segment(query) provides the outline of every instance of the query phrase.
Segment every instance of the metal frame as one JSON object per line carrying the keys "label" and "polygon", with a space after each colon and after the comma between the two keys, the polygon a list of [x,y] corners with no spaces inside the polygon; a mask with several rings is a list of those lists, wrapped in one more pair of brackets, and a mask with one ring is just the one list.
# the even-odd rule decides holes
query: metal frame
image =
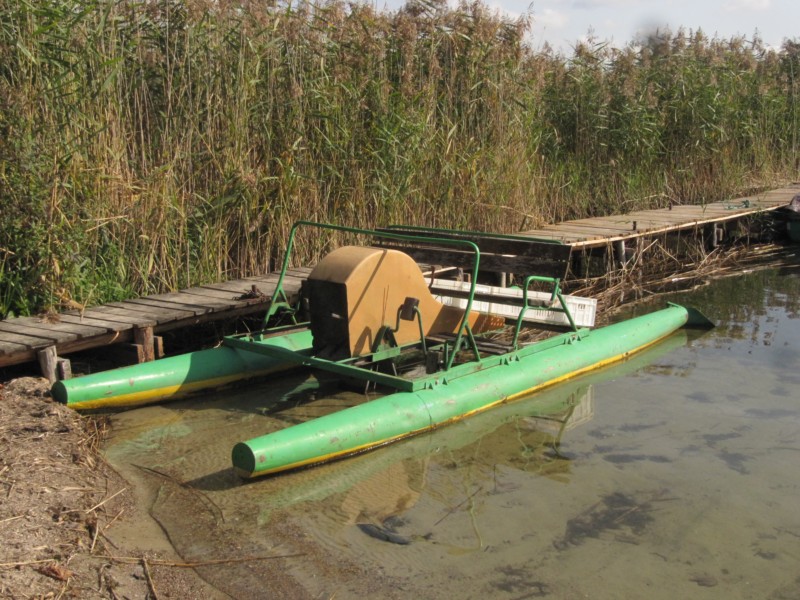
{"label": "metal frame", "polygon": [[[474,242],[466,240],[403,234],[304,221],[298,221],[292,227],[277,285],[265,316],[263,329],[254,333],[224,337],[224,345],[241,350],[261,354],[285,361],[322,370],[340,375],[383,385],[399,391],[417,391],[445,384],[450,380],[501,364],[509,364],[531,354],[557,346],[571,343],[588,335],[589,330],[577,328],[561,293],[559,278],[532,276],[525,278],[522,309],[516,321],[510,352],[501,355],[482,357],[468,320],[472,308],[480,261],[480,249]],[[313,356],[310,349],[298,352],[278,346],[259,343],[266,338],[305,325],[296,321],[296,309],[289,304],[283,285],[297,231],[301,227],[309,227],[404,241],[422,241],[466,248],[474,254],[471,282],[464,314],[453,340],[430,346],[422,335],[420,341],[398,346],[396,351],[375,348],[371,353],[338,361],[334,361]],[[528,305],[528,289],[534,281],[553,284],[550,304],[559,301],[561,308],[549,307],[549,309],[566,313],[572,331],[528,346],[520,346],[518,338],[526,310],[541,307]],[[438,372],[413,379],[408,379],[370,369],[384,359],[399,355],[403,350],[420,349],[426,355],[430,352],[442,352],[444,367]],[[268,329],[268,323],[281,309],[289,313],[295,325]],[[474,353],[474,360],[454,365],[455,357],[466,345]],[[415,309],[415,318],[420,321],[420,331],[423,332],[420,312]],[[449,230],[429,229],[441,233]]]}

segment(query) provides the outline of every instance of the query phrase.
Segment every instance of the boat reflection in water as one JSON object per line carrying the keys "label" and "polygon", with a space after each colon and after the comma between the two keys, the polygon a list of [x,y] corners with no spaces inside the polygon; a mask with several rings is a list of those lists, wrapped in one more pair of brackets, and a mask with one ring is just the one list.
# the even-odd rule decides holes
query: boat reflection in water
{"label": "boat reflection in water", "polygon": [[[238,492],[260,507],[259,522],[264,524],[270,521],[274,511],[305,503],[326,503],[328,511],[335,504],[342,525],[368,522],[379,523],[401,515],[415,505],[433,478],[440,479],[442,473],[467,472],[472,486],[493,487],[499,470],[508,469],[522,470],[565,482],[569,481],[572,459],[560,449],[567,433],[587,423],[593,418],[595,407],[593,384],[621,377],[644,368],[676,348],[687,345],[687,333],[681,330],[655,346],[621,363],[552,387],[530,396],[498,407],[448,426],[387,446],[379,452],[368,452],[351,459],[241,485]],[[604,410],[614,410],[609,404]]]}

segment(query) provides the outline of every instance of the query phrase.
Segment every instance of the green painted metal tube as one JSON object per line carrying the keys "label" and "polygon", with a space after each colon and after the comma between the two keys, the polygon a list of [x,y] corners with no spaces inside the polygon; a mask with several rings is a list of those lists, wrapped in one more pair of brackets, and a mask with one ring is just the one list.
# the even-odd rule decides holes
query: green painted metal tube
{"label": "green painted metal tube", "polygon": [[432,388],[414,392],[400,392],[235,445],[232,451],[233,466],[242,477],[253,477],[323,462],[374,448],[463,418],[622,359],[659,341],[685,325],[709,325],[708,321],[695,310],[671,304],[668,308],[595,330],[575,341],[525,356],[509,355],[509,362],[449,381],[439,380]]}
{"label": "green painted metal tube", "polygon": [[[57,382],[52,386],[51,393],[54,399],[76,409],[94,409],[110,407],[129,407],[178,398],[197,391],[221,386],[226,384],[291,368],[296,365],[258,353],[242,351],[226,346],[194,352],[113,370]],[[306,330],[266,339],[257,343],[275,345],[295,351],[302,351],[311,348],[312,340],[310,331]]]}

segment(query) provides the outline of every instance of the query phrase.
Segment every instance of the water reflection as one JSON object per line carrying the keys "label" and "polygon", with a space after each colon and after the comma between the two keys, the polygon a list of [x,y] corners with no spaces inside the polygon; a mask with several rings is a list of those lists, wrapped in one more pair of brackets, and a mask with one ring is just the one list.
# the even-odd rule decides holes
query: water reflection
{"label": "water reflection", "polygon": [[215,398],[140,409],[116,416],[105,454],[135,486],[152,491],[151,511],[185,558],[219,558],[276,551],[304,553],[303,559],[202,569],[203,576],[235,598],[281,596],[262,582],[288,578],[297,583],[296,597],[440,597],[443,591],[463,597],[696,597],[791,598],[800,583],[795,573],[800,526],[795,505],[800,486],[800,409],[797,405],[800,277],[767,272],[721,281],[674,300],[694,304],[720,324],[704,338],[682,332],[627,362],[435,431],[333,464],[244,483],[230,469],[229,450],[236,441],[365,400],[361,394],[320,389],[314,380],[299,376]]}

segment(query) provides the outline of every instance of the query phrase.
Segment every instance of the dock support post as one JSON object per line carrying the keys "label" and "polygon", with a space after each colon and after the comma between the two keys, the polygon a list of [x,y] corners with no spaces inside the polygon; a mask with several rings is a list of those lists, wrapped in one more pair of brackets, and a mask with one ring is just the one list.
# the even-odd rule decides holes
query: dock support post
{"label": "dock support post", "polygon": [[51,383],[61,380],[69,379],[72,377],[71,364],[68,359],[58,357],[56,346],[49,346],[37,352],[37,356],[40,366],[42,374]]}
{"label": "dock support post", "polygon": [[617,264],[620,268],[624,268],[627,262],[625,249],[625,245],[623,239],[618,241],[614,242],[614,252]]}
{"label": "dock support post", "polygon": [[140,362],[149,362],[155,360],[155,343],[152,326],[148,326],[144,327],[134,327],[133,333],[134,337],[134,343],[137,349],[141,349],[141,353],[139,355]]}
{"label": "dock support post", "polygon": [[724,239],[724,235],[725,231],[722,225],[715,222],[713,230],[713,248],[717,248],[721,244]]}
{"label": "dock support post", "polygon": [[42,374],[50,383],[54,383],[57,379],[56,369],[57,353],[55,346],[50,346],[36,352]]}

